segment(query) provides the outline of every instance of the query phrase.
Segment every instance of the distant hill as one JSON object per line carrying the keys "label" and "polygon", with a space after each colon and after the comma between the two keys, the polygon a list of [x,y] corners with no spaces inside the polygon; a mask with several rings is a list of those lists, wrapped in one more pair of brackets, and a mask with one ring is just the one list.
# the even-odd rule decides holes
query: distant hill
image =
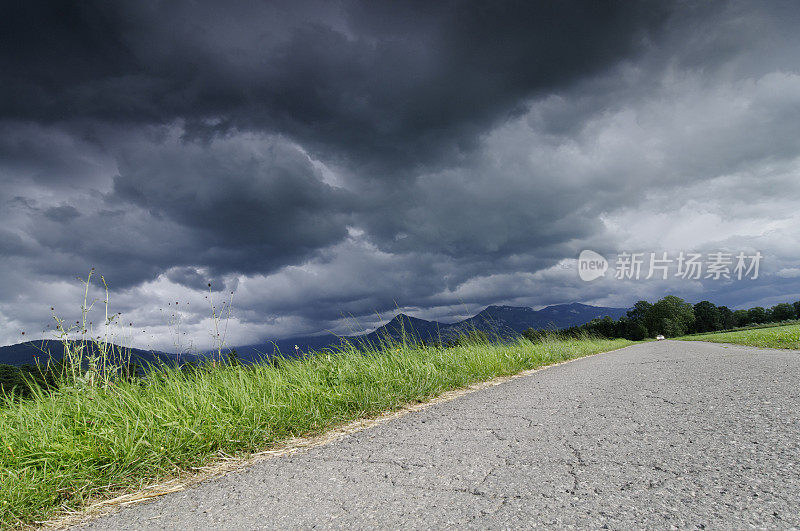
{"label": "distant hill", "polygon": [[448,341],[475,330],[487,333],[490,337],[509,338],[515,336],[527,329],[560,329],[583,324],[597,318],[608,316],[615,320],[627,314],[628,308],[600,307],[576,303],[547,306],[537,311],[527,307],[501,306],[489,306],[474,316],[458,322],[450,324],[416,318],[401,313],[371,333],[340,338],[332,334],[296,337],[269,342],[259,345],[248,345],[233,347],[243,360],[254,360],[272,355],[277,352],[291,356],[295,353],[295,344],[302,353],[339,344],[343,339],[353,343],[366,342],[377,345],[382,338],[388,337],[399,341],[403,335],[426,341]]}
{"label": "distant hill", "polygon": [[[64,352],[64,343],[59,340],[40,340],[26,342],[8,346],[0,347],[0,364],[17,366],[41,364],[46,365],[50,359],[57,361],[63,358]],[[163,363],[176,363],[176,355],[153,351],[132,348],[123,350],[130,355],[130,361],[143,365]],[[190,355],[183,357],[183,361],[197,361],[197,356]],[[114,351],[118,353],[122,347],[114,346]]]}
{"label": "distant hill", "polygon": [[[295,337],[252,345],[242,345],[233,347],[242,361],[251,362],[271,357],[279,353],[288,357],[340,344],[342,340],[357,344],[363,341],[377,346],[384,337],[399,341],[403,336],[417,340],[446,342],[475,330],[483,332],[493,338],[511,338],[529,328],[540,329],[560,329],[583,324],[595,318],[610,316],[614,320],[626,314],[628,308],[599,307],[577,303],[550,306],[537,311],[527,307],[501,306],[489,306],[474,316],[455,323],[444,323],[416,318],[401,313],[371,333],[340,338],[332,334]],[[48,356],[40,350],[50,351],[57,360],[63,355],[63,345],[60,341],[50,340],[23,343],[0,348],[0,364],[16,365],[34,365],[37,359],[42,363],[46,363]],[[173,363],[177,360],[175,354],[137,349],[130,349],[133,361],[143,364],[163,362]],[[196,361],[201,358],[196,355],[182,355],[181,362]]]}
{"label": "distant hill", "polygon": [[400,313],[387,323],[378,328],[373,332],[363,335],[347,338],[351,341],[363,341],[378,346],[383,339],[390,338],[396,341],[401,341],[404,337],[409,338],[413,337],[417,340],[434,341],[443,336],[449,336],[448,331],[453,325],[416,318]]}
{"label": "distant hill", "polygon": [[549,306],[537,312],[540,325],[532,327],[541,329],[552,327],[559,329],[572,327],[586,323],[596,318],[601,318],[608,316],[615,320],[626,315],[629,308],[601,307],[594,306],[577,303],[566,304]]}

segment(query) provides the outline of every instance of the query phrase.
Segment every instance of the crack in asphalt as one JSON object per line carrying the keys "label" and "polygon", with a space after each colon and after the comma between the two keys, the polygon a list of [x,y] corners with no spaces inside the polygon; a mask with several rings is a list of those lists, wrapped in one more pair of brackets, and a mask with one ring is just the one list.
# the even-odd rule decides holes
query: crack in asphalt
{"label": "crack in asphalt", "polygon": [[572,487],[568,491],[571,495],[576,495],[577,493],[580,482],[578,475],[578,468],[587,466],[579,450],[574,445],[567,441],[565,445],[575,458],[575,462],[570,461],[566,461],[568,472],[572,479]]}

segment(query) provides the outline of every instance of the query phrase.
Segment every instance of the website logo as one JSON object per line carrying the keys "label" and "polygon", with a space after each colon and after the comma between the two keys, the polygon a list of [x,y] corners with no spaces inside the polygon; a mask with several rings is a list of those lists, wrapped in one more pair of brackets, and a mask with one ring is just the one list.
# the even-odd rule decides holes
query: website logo
{"label": "website logo", "polygon": [[581,280],[588,282],[604,276],[609,266],[608,262],[603,256],[596,252],[591,250],[583,250],[580,254],[578,260],[578,272]]}

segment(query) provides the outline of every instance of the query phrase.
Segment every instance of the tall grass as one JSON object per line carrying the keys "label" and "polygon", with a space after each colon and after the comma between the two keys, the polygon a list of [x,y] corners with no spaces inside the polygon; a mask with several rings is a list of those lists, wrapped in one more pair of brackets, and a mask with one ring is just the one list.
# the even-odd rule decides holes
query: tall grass
{"label": "tall grass", "polygon": [[47,518],[63,510],[79,510],[91,499],[129,492],[213,460],[222,453],[241,456],[276,445],[287,438],[319,433],[339,423],[375,415],[482,380],[625,346],[629,341],[585,338],[564,340],[547,339],[535,344],[523,339],[509,344],[469,342],[450,348],[417,346],[409,343],[385,344],[366,352],[347,346],[335,351],[325,351],[303,360],[286,360],[279,363],[246,366],[215,364],[189,370],[163,367],[140,379],[108,378],[103,385],[66,385],[51,390],[37,389],[29,400],[0,397],[0,527],[21,525]]}
{"label": "tall grass", "polygon": [[[57,363],[51,366],[53,361],[49,352],[41,351],[48,356],[48,366],[39,369],[43,371],[56,371],[57,383],[62,387],[69,387],[79,389],[87,387],[106,386],[123,377],[131,377],[131,356],[128,350],[112,343],[110,339],[110,329],[120,314],[109,314],[109,292],[105,278],[100,276],[105,298],[101,300],[90,300],[89,293],[95,271],[93,267],[85,280],[78,278],[84,286],[83,302],[80,307],[80,317],[73,325],[54,313],[53,318],[56,324],[55,332],[63,347],[63,358]],[[98,334],[89,316],[97,302],[102,302],[104,312],[103,323]]]}
{"label": "tall grass", "polygon": [[724,343],[731,343],[766,348],[800,349],[800,324],[765,326],[758,328],[751,328],[733,331],[698,334],[676,338],[687,341],[706,341]]}

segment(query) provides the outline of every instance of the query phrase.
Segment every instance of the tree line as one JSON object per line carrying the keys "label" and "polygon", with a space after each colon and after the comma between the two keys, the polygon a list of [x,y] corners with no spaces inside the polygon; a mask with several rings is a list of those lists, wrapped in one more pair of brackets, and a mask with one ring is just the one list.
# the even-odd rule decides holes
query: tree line
{"label": "tree line", "polygon": [[19,367],[4,364],[0,364],[0,395],[12,394],[24,398],[30,397],[34,388],[41,388],[45,389],[57,386],[60,376],[63,372],[63,362],[57,362],[46,367],[29,365],[24,365]]}
{"label": "tree line", "polygon": [[[800,301],[792,303],[781,303],[769,308],[759,306],[748,309],[732,310],[726,306],[718,306],[709,301],[702,301],[693,305],[676,296],[668,295],[654,304],[641,299],[628,311],[627,315],[615,320],[608,316],[595,319],[585,324],[561,330],[560,334],[573,335],[591,334],[611,338],[624,338],[632,340],[640,340],[657,336],[676,337],[692,333],[704,333],[755,325],[783,322],[800,318]],[[533,341],[540,340],[545,331],[529,329],[522,334]]]}

